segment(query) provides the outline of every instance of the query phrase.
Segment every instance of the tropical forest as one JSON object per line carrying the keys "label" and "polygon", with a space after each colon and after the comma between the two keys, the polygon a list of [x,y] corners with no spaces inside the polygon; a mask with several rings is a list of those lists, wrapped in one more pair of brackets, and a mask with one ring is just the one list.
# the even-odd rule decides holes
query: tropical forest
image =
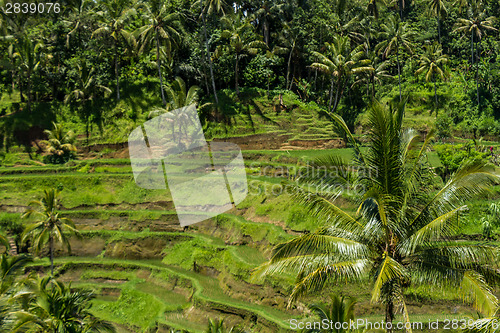
{"label": "tropical forest", "polygon": [[[291,332],[346,333],[447,332],[500,333],[500,0],[55,0],[0,0],[0,332],[77,333],[115,332],[120,333],[256,333]],[[219,166],[216,147],[237,147],[234,160]],[[161,176],[148,183],[139,177],[144,167],[133,158],[138,155],[150,157],[140,160]],[[223,185],[195,180],[195,175],[218,175]],[[205,168],[195,161],[203,156],[214,163]],[[198,190],[178,190],[190,180]],[[184,211],[186,207],[209,214],[204,216]],[[232,174],[239,171],[240,181],[236,186]]]}

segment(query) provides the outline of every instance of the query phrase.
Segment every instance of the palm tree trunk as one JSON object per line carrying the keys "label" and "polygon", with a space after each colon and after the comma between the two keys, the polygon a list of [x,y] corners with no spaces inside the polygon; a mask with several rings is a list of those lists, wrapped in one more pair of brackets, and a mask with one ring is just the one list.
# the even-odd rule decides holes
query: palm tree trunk
{"label": "palm tree trunk", "polygon": [[[480,102],[479,91],[479,82],[478,78],[479,62],[479,51],[477,57],[476,74],[475,72],[476,86],[477,102],[478,106]],[[477,45],[477,43],[475,44]],[[476,47],[477,50],[477,46]]]}
{"label": "palm tree trunk", "polygon": [[235,89],[238,96],[239,94],[238,77],[238,57],[239,59],[238,53],[236,53],[235,62]]}
{"label": "palm tree trunk", "polygon": [[267,19],[268,18],[265,18],[263,24],[263,34],[264,42],[265,42],[268,47],[269,45],[269,23]]}
{"label": "palm tree trunk", "polygon": [[474,62],[474,34],[472,31],[471,36],[471,66],[473,66]]}
{"label": "palm tree trunk", "polygon": [[29,112],[31,112],[31,111],[32,93],[31,92],[31,71],[32,70],[28,69],[27,80],[27,88],[28,100],[27,107]]}
{"label": "palm tree trunk", "polygon": [[372,76],[371,84],[372,82],[372,98],[376,97],[375,96],[375,80]]}
{"label": "palm tree trunk", "polygon": [[50,232],[49,240],[50,256],[51,268],[50,266],[51,272],[51,276],[55,275],[54,274],[54,258],[53,254],[54,250],[54,244],[52,232]]}
{"label": "palm tree trunk", "polygon": [[440,24],[439,13],[437,17],[436,16],[437,20],[438,34],[438,40],[441,45],[441,33]]}
{"label": "palm tree trunk", "polygon": [[329,104],[328,109],[330,113],[332,109],[333,93],[334,81],[334,77],[332,74],[331,82],[330,93],[329,100]]}
{"label": "palm tree trunk", "polygon": [[[392,323],[394,316],[394,304],[392,300],[393,299],[388,299],[386,305],[385,317],[386,329],[386,333],[392,333],[393,331],[392,327]],[[391,323],[389,326],[388,323]]]}
{"label": "palm tree trunk", "polygon": [[12,85],[12,93],[14,92],[15,88],[15,71],[13,70],[11,71]]}
{"label": "palm tree trunk", "polygon": [[339,104],[340,98],[342,93],[341,89],[342,87],[342,83],[340,75],[339,78],[337,81],[337,86],[335,100],[333,108],[331,111],[333,113],[335,113],[337,108]]}
{"label": "palm tree trunk", "polygon": [[287,67],[287,76],[286,85],[285,89],[288,89],[289,85],[289,80],[291,64],[291,60],[293,51],[295,44],[296,43],[293,43],[291,48],[288,60]]}
{"label": "palm tree trunk", "polygon": [[22,76],[20,72],[20,75],[18,77],[18,83],[20,95],[20,102],[23,103],[24,103],[25,99],[24,100],[23,90],[23,86],[21,76]]}
{"label": "palm tree trunk", "polygon": [[155,33],[156,47],[157,67],[159,75],[160,83],[161,94],[163,105],[166,106],[166,102],[164,94],[163,85],[163,81],[161,69],[161,64],[159,48],[159,41],[158,32],[156,31]]}
{"label": "palm tree trunk", "polygon": [[214,93],[214,96],[216,104],[218,104],[218,98],[216,89],[214,76],[213,69],[213,65],[210,54],[209,48],[207,31],[206,26],[206,21],[205,14],[203,11],[202,15],[203,27],[205,42],[206,55],[208,59],[212,84],[213,89]]}
{"label": "palm tree trunk", "polygon": [[120,98],[119,77],[119,61],[118,56],[117,41],[115,38],[114,43],[114,48],[115,54],[114,58],[115,66],[115,71],[116,87],[117,99],[119,102]]}
{"label": "palm tree trunk", "polygon": [[434,88],[435,98],[435,102],[436,118],[438,114],[438,108],[437,91],[436,80],[434,77]]}
{"label": "palm tree trunk", "polygon": [[399,48],[398,48],[396,53],[397,55],[397,59],[398,77],[399,91],[400,103],[402,100],[401,83],[400,65],[399,56]]}

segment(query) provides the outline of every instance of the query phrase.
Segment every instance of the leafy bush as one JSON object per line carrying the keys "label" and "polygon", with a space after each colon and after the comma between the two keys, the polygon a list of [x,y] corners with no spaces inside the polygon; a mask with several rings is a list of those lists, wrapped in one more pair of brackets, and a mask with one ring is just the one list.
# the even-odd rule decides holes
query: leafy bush
{"label": "leafy bush", "polygon": [[473,162],[479,160],[485,160],[489,154],[477,151],[474,146],[474,142],[471,140],[465,144],[461,144],[455,145],[449,144],[435,145],[434,147],[436,150],[440,160],[443,166],[437,170],[441,177],[445,180],[452,174],[460,168],[463,164]]}

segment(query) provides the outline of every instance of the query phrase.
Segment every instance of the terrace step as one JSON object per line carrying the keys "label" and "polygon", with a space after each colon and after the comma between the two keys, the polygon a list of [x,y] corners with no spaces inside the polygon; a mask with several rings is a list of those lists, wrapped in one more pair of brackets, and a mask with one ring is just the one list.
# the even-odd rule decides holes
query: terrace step
{"label": "terrace step", "polygon": [[9,253],[11,255],[17,255],[18,253],[17,245],[16,244],[14,239],[13,238],[9,238],[9,244],[10,248]]}

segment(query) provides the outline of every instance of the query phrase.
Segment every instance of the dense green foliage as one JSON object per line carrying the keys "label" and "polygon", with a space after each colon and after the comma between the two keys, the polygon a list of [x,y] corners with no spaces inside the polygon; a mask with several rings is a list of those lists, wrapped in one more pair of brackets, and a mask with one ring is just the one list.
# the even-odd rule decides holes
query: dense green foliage
{"label": "dense green foliage", "polygon": [[474,0],[457,3],[445,1],[406,1],[387,4],[366,0],[325,2],[320,0],[298,1],[239,0],[232,2],[201,0],[150,1],[118,0],[86,1],[62,1],[60,13],[35,14],[1,12],[0,116],[13,115],[0,118],[2,146],[7,147],[14,143],[28,144],[33,138],[25,132],[49,128],[53,119],[70,122],[78,134],[93,132],[96,124],[103,138],[116,131],[133,128],[135,122],[144,121],[150,111],[171,103],[177,104],[174,93],[179,90],[177,76],[183,79],[186,87],[199,86],[202,101],[211,102],[200,112],[207,124],[231,119],[231,109],[225,99],[226,89],[234,87],[237,94],[251,87],[266,89],[276,96],[289,89],[304,101],[314,101],[325,110],[332,110],[342,115],[352,130],[357,117],[371,99],[401,99],[403,95],[410,95],[409,108],[419,113],[436,111],[439,135],[446,136],[456,131],[476,136],[500,134],[500,102],[498,23],[500,8],[495,2]]}

